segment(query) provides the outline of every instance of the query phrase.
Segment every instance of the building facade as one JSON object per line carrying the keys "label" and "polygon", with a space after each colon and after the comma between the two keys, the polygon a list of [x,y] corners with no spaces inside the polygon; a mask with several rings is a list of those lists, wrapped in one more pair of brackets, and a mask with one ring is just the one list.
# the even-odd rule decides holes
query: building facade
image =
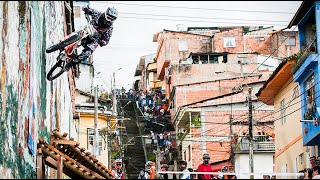
{"label": "building facade", "polygon": [[37,144],[39,137],[50,142],[50,132],[58,127],[63,132],[68,133],[68,137],[76,137],[76,132],[73,117],[74,109],[73,92],[74,86],[72,82],[74,77],[73,71],[64,74],[55,80],[50,82],[46,78],[46,74],[55,63],[58,52],[46,54],[45,49],[61,41],[67,33],[72,31],[72,19],[66,20],[66,16],[71,17],[71,11],[67,7],[73,6],[67,1],[53,1],[49,2],[37,1],[2,1],[0,4],[0,28],[2,32],[0,40],[0,50],[1,61],[0,69],[2,73],[0,85],[1,87],[0,99],[1,107],[1,126],[0,136],[2,140],[0,143],[0,177],[13,179],[28,178],[36,178],[36,158]]}

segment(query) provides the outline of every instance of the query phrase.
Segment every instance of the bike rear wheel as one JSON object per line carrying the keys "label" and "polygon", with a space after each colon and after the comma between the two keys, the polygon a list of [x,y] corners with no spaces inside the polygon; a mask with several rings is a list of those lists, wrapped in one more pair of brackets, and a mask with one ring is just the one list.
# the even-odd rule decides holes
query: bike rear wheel
{"label": "bike rear wheel", "polygon": [[47,79],[50,81],[54,80],[55,79],[65,72],[65,67],[64,67],[66,62],[61,59],[66,57],[60,57],[65,55],[63,54],[61,55],[60,56],[59,54],[58,61],[50,70],[47,75]]}
{"label": "bike rear wheel", "polygon": [[76,33],[78,34],[75,34],[64,40],[46,49],[46,53],[50,53],[55,51],[58,50],[62,49],[71,44],[81,39],[83,37],[79,34],[81,33]]}

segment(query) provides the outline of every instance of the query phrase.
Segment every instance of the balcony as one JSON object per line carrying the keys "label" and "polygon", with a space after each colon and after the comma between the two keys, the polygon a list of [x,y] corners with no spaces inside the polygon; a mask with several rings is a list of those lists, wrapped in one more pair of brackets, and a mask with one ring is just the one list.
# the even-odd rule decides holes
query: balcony
{"label": "balcony", "polygon": [[[267,136],[254,136],[253,148],[254,152],[261,152],[259,153],[265,152],[269,152],[274,153],[275,151],[275,142],[267,138]],[[240,138],[235,148],[235,153],[249,153],[249,139],[245,137],[241,138]]]}

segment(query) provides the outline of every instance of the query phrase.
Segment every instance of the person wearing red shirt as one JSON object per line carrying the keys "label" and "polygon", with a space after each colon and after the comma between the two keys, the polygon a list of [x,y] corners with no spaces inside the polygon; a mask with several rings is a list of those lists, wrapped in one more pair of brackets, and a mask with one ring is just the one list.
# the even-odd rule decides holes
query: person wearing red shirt
{"label": "person wearing red shirt", "polygon": [[[210,158],[209,154],[205,154],[207,153],[203,154],[203,163],[198,166],[198,168],[197,172],[212,172],[211,165],[209,164]],[[198,179],[212,179],[213,177],[213,175],[211,174],[198,174]]]}

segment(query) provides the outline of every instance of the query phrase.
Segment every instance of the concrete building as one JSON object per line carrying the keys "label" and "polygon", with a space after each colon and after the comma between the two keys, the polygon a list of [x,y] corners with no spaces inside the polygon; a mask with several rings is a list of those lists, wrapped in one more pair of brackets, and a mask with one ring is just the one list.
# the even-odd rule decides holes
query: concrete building
{"label": "concrete building", "polygon": [[[78,90],[76,92],[76,112],[80,118],[75,122],[76,126],[78,135],[79,133],[78,140],[82,146],[85,147],[88,151],[94,154],[93,150],[94,132],[94,97],[88,93],[82,91]],[[98,139],[99,145],[98,143],[97,157],[102,164],[108,165],[111,169],[111,164],[109,164],[109,150],[111,151],[111,137],[113,134],[117,123],[116,118],[112,116],[112,111],[105,106],[106,104],[112,102],[100,97],[98,100],[98,133],[99,131]],[[110,158],[112,157],[110,153]]]}
{"label": "concrete building", "polygon": [[[166,97],[170,99],[171,121],[174,125],[179,152],[178,158],[185,158],[188,162],[188,166],[196,169],[202,161],[202,154],[207,152],[212,155],[211,159],[215,165],[214,169],[220,168],[219,162],[228,161],[235,164],[233,146],[237,145],[231,143],[232,137],[241,136],[247,131],[247,127],[243,125],[248,123],[247,118],[248,107],[246,107],[246,85],[251,86],[255,94],[276,68],[281,61],[273,55],[271,32],[274,32],[272,27],[245,27],[188,28],[188,32],[183,30],[173,31],[165,30],[154,36],[154,41],[159,43],[156,56],[157,68],[157,78],[166,82]],[[265,132],[269,134],[273,134],[273,122],[271,118],[262,118],[273,112],[273,106],[266,106],[254,112],[254,119],[259,125],[254,130],[254,134]],[[253,96],[253,106],[257,107],[264,104]],[[244,94],[234,90],[238,88],[244,89]],[[273,162],[267,166],[273,169]],[[235,121],[231,127],[230,120]],[[289,52],[294,53],[292,49],[288,48]]]}
{"label": "concrete building", "polygon": [[[293,81],[292,69],[295,64],[294,57],[292,56],[284,60],[278,67],[257,94],[258,98],[267,105],[273,105],[275,109],[274,117],[275,121],[274,125],[276,138],[275,139],[275,172],[280,173],[295,173],[307,167],[310,167],[309,159],[311,151],[307,147],[303,147],[300,117],[301,112],[299,103],[300,97],[299,85]],[[295,177],[286,177],[289,178],[297,178]]]}
{"label": "concrete building", "polygon": [[6,179],[35,179],[37,168],[36,162],[37,148],[37,142],[40,137],[49,143],[51,131],[57,128],[62,132],[68,133],[68,138],[77,136],[73,119],[74,109],[74,75],[73,70],[63,74],[54,81],[47,81],[46,75],[49,70],[56,62],[57,52],[46,54],[45,49],[57,43],[73,30],[72,13],[72,4],[68,1],[53,1],[49,2],[39,1],[0,1],[0,28],[2,33],[0,35],[0,53],[1,61],[0,65],[1,77],[0,85],[1,89],[0,97],[1,111],[0,119],[1,123],[0,128],[0,136],[2,140],[0,142],[0,177]]}

